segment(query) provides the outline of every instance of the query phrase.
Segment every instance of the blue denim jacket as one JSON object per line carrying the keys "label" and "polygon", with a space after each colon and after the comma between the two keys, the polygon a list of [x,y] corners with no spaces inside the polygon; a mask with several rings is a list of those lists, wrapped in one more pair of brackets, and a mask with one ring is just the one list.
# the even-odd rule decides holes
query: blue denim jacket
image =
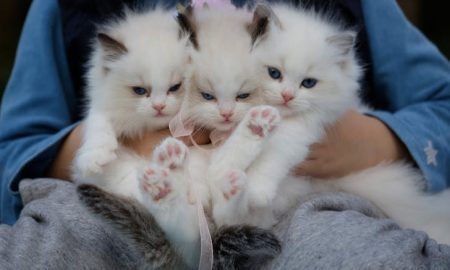
{"label": "blue denim jacket", "polygon": [[[19,181],[24,178],[42,177],[56,154],[64,138],[75,127],[78,114],[76,103],[76,98],[68,68],[57,0],[34,0],[25,24],[19,45],[14,69],[3,98],[0,114],[0,222],[11,224],[15,222],[22,206],[17,190]],[[450,65],[447,59],[418,31],[407,21],[394,0],[378,0],[376,1],[362,1],[362,7],[372,60],[373,94],[378,100],[377,110],[371,114],[385,122],[405,144],[419,167],[426,177],[429,191],[438,191],[450,186],[450,94]]]}

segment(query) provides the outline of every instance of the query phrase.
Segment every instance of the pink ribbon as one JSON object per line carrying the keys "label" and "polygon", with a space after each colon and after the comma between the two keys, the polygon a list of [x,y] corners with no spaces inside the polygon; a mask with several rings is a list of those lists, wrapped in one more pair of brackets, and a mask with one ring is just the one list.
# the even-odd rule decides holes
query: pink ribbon
{"label": "pink ribbon", "polygon": [[192,135],[194,128],[193,126],[189,125],[185,125],[182,115],[182,111],[181,110],[170,120],[169,125],[169,129],[173,137],[176,138],[181,137],[188,136]]}
{"label": "pink ribbon", "polygon": [[[200,197],[189,174],[188,176],[188,180],[192,189],[195,202],[197,209],[197,215],[199,227],[200,237],[200,256],[198,270],[211,270],[213,266],[213,248],[211,236],[208,224]],[[200,148],[195,142],[192,138],[194,127],[189,125],[186,126],[183,120],[182,114],[182,110],[179,111],[169,123],[169,129],[173,137],[177,137],[190,136],[191,139],[196,147]]]}
{"label": "pink ribbon", "polygon": [[235,9],[235,7],[231,2],[230,0],[194,0],[191,2],[191,6],[195,9],[193,10],[197,10],[201,9],[206,6],[213,8],[226,9]]}

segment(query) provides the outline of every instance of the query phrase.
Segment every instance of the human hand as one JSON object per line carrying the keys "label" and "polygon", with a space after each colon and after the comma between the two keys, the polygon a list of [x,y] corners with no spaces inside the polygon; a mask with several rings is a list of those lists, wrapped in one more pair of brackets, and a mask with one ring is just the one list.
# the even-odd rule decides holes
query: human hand
{"label": "human hand", "polygon": [[377,119],[354,111],[348,111],[344,115],[335,125],[327,129],[325,137],[320,143],[313,144],[310,148],[310,152],[306,160],[293,170],[294,174],[304,176],[310,176],[318,178],[324,178],[341,177],[353,172],[362,170],[378,164],[384,161],[388,162],[404,159],[410,159],[409,153],[404,145],[388,127],[384,123]]}
{"label": "human hand", "polygon": [[192,146],[193,144],[194,146],[193,141],[198,145],[204,145],[209,144],[211,143],[210,139],[210,135],[211,131],[209,130],[204,129],[200,129],[198,130],[194,130],[192,134],[192,139],[191,136],[188,136],[177,138],[183,141],[187,146]]}
{"label": "human hand", "polygon": [[[80,125],[76,126],[68,135],[63,142],[58,152],[49,167],[46,173],[48,177],[66,180],[71,180],[71,170],[74,158],[81,145],[82,131],[84,123],[80,123]],[[144,133],[140,139],[125,139],[123,138],[120,140],[123,144],[132,149],[138,154],[144,156],[150,156],[155,146],[159,145],[161,141],[171,135],[168,129]],[[209,138],[209,131],[205,130],[195,131],[194,130],[193,137],[197,144],[201,145],[210,143]],[[192,142],[189,137],[181,138],[187,146],[191,146]]]}
{"label": "human hand", "polygon": [[67,136],[64,140],[54,158],[47,171],[45,175],[48,177],[57,179],[66,180],[71,180],[71,173],[73,161],[77,152],[81,145],[81,141],[83,124],[81,124],[76,126]]}
{"label": "human hand", "polygon": [[[164,129],[162,130],[145,132],[142,137],[130,139],[131,138],[124,138],[121,140],[124,145],[132,149],[138,154],[142,156],[150,156],[154,148],[162,142],[166,138],[171,136],[169,129]],[[198,131],[194,131],[192,135],[193,140],[199,145],[207,144],[210,143],[209,138],[209,131],[203,129]],[[181,139],[187,146],[192,146],[192,142],[190,137],[181,137],[177,139]]]}

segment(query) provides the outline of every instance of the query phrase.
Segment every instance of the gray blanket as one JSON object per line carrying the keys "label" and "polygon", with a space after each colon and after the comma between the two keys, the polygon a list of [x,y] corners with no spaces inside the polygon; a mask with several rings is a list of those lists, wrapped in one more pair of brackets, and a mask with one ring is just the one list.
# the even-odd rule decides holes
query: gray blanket
{"label": "gray blanket", "polygon": [[[431,269],[450,269],[450,247],[438,244],[424,233],[411,230],[402,230],[393,221],[386,219],[374,206],[359,198],[342,193],[317,194],[304,201],[277,226],[276,232],[284,244],[282,254],[272,262],[268,269]],[[93,216],[81,205],[75,192],[75,186],[71,183],[50,179],[22,180],[20,190],[25,206],[17,223],[12,226],[0,225],[0,269],[65,269],[137,269],[141,267],[138,252],[132,248],[127,239],[105,222]]]}

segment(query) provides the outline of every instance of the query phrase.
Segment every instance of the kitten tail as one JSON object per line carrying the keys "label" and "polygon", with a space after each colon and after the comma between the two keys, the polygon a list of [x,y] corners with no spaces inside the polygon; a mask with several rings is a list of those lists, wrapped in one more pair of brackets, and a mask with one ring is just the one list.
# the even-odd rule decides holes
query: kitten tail
{"label": "kitten tail", "polygon": [[84,184],[77,187],[77,191],[80,201],[93,213],[102,217],[106,220],[121,232],[123,232],[135,243],[134,247],[142,254],[143,264],[147,269],[185,269],[180,257],[171,246],[164,233],[147,210],[136,201],[108,193],[93,185]]}
{"label": "kitten tail", "polygon": [[214,265],[213,269],[220,270],[249,269],[260,269],[268,262],[277,256],[281,251],[281,244],[274,234],[267,230],[252,226],[244,225],[221,227],[213,236],[214,258]]}

